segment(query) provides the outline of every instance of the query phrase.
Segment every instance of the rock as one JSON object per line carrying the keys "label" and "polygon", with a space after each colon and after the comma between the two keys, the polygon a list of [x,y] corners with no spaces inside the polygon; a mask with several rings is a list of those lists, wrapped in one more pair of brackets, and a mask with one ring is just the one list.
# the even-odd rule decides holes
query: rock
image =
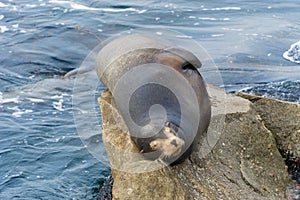
{"label": "rock", "polygon": [[265,126],[274,134],[277,144],[278,148],[282,149],[284,151],[288,151],[292,153],[296,157],[300,158],[300,104],[286,102],[278,100],[268,98],[264,98],[240,92],[237,95],[250,100],[253,104],[253,108],[261,117],[263,121]]}
{"label": "rock", "polygon": [[107,177],[105,181],[101,184],[101,188],[97,188],[96,190],[98,190],[97,193],[97,195],[92,199],[103,200],[108,200],[112,199],[112,186],[114,181],[113,180],[112,176],[111,175]]}
{"label": "rock", "polygon": [[[208,132],[208,137],[205,143],[184,162],[175,166],[165,166],[157,161],[144,160],[131,140],[126,129],[116,110],[111,104],[111,95],[110,91],[104,91],[99,99],[102,116],[103,129],[102,136],[110,162],[114,181],[112,195],[114,199],[281,199],[286,190],[288,184],[291,179],[285,169],[285,165],[276,145],[277,136],[271,131],[280,132],[280,125],[273,126],[272,118],[268,118],[267,113],[272,113],[281,106],[270,105],[257,97],[244,98],[231,94],[227,94],[220,89],[210,86],[208,88],[212,103],[212,120]],[[284,129],[289,131],[291,126],[297,128],[296,121],[285,120],[279,121]],[[290,113],[282,114],[281,116],[286,116]],[[291,104],[291,108],[298,108]],[[296,117],[297,112],[293,111]],[[282,112],[287,112],[283,108]],[[276,119],[280,119],[280,114]]]}

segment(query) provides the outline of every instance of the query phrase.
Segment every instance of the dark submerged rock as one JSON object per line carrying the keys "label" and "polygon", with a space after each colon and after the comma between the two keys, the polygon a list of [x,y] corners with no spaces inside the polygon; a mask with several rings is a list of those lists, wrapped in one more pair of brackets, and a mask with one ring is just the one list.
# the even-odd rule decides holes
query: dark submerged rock
{"label": "dark submerged rock", "polygon": [[109,175],[105,181],[100,189],[96,198],[94,199],[101,200],[110,200],[114,199],[112,197],[112,188],[114,180],[113,179],[112,175]]}

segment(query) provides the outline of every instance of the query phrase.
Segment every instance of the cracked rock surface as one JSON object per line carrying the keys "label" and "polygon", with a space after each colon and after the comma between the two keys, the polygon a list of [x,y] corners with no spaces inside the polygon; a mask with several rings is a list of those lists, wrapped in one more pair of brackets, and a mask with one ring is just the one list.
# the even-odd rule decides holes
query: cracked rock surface
{"label": "cracked rock surface", "polygon": [[[112,193],[113,199],[200,199],[283,199],[288,184],[291,180],[285,168],[284,162],[277,148],[279,144],[288,147],[299,145],[299,111],[299,105],[291,105],[291,110],[284,108],[279,110],[283,105],[289,107],[289,103],[269,99],[265,99],[244,94],[235,95],[226,93],[215,87],[209,86],[208,88],[212,103],[212,118],[208,133],[208,137],[205,144],[200,144],[199,148],[185,161],[179,165],[167,167],[156,161],[144,160],[131,140],[116,110],[111,103],[112,97],[110,91],[104,91],[99,99],[102,116],[103,129],[102,136],[110,161],[114,181]],[[296,137],[296,143],[291,144],[286,140],[280,139],[283,134],[287,134],[291,137]],[[283,112],[291,112],[295,113],[289,121],[289,113],[284,114]],[[278,110],[277,118],[272,117]],[[285,116],[285,119],[280,120],[281,116]]]}

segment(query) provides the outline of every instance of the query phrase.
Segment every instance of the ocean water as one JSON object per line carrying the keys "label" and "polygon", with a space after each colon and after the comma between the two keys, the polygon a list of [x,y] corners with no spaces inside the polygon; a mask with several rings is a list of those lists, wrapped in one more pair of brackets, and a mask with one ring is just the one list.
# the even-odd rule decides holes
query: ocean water
{"label": "ocean water", "polygon": [[[147,1],[85,0],[0,0],[0,7],[0,199],[91,199],[110,172],[104,148],[101,144],[101,131],[97,140],[101,147],[97,159],[86,149],[78,134],[76,115],[84,112],[74,105],[74,96],[78,97],[77,105],[88,105],[91,113],[98,123],[87,121],[80,124],[88,134],[100,130],[101,116],[95,99],[105,87],[97,79],[92,70],[81,77],[82,85],[94,85],[88,92],[81,88],[81,81],[75,83],[75,78],[61,78],[66,73],[81,66],[83,61],[98,44],[115,34],[132,29],[168,29],[180,32],[195,40],[206,50],[218,67],[223,82],[215,82],[211,75],[216,72],[209,66],[203,66],[201,72],[207,82],[225,88],[229,93],[241,90],[252,93],[299,103],[300,89],[300,82],[299,48],[290,45],[300,42],[300,24],[299,11],[300,3],[296,0],[280,1],[276,0],[247,2],[239,0],[233,2],[228,0],[222,1],[161,1],[153,0]],[[89,62],[87,67],[92,68],[93,64]]]}

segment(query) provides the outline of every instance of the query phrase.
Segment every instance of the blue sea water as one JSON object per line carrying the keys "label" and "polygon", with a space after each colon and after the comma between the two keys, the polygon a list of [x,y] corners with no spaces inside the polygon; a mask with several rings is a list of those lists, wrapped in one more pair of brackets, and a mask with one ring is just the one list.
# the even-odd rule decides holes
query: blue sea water
{"label": "blue sea water", "polygon": [[[63,75],[72,69],[79,68],[86,57],[101,41],[120,32],[138,28],[167,29],[178,31],[197,41],[207,51],[218,67],[223,81],[216,83],[210,76],[213,72],[209,66],[203,66],[201,72],[208,83],[223,87],[230,92],[240,90],[300,103],[300,65],[284,58],[283,54],[300,39],[300,25],[299,10],[300,4],[297,0],[277,1],[279,0],[246,2],[241,0],[233,1],[182,1],[162,1],[152,0],[148,1],[80,0],[0,0],[0,199],[92,199],[96,190],[110,172],[103,145],[99,152],[103,158],[101,162],[90,154],[80,139],[74,118],[74,78],[62,79]],[[95,100],[105,87],[98,81],[88,94],[82,93],[79,99],[81,104],[91,104],[93,114],[100,120],[101,116]],[[101,126],[101,122],[95,125],[85,121],[85,132],[92,132]],[[96,82],[93,72],[88,72],[82,84]],[[84,99],[88,97],[94,99],[92,103]]]}

